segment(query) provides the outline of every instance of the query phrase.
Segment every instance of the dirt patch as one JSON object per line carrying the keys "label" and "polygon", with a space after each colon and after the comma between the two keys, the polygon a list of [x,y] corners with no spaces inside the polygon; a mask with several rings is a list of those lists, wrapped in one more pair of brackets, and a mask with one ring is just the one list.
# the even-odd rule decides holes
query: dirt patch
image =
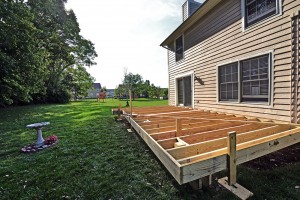
{"label": "dirt patch", "polygon": [[283,149],[267,155],[253,160],[243,164],[245,166],[250,167],[254,169],[260,170],[264,170],[271,169],[284,166],[289,165],[295,164],[300,162],[300,143],[299,143]]}

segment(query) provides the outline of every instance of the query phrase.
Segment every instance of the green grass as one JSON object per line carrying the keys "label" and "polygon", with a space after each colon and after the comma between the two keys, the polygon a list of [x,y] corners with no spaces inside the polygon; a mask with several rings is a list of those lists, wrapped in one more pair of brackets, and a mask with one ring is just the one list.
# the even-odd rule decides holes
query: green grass
{"label": "green grass", "polygon": [[[176,182],[143,141],[137,134],[127,133],[125,124],[115,122],[111,112],[111,108],[116,108],[120,102],[124,107],[127,101],[108,100],[104,103],[100,103],[93,100],[86,100],[63,105],[44,105],[28,106],[0,109],[0,199],[141,199],[231,199],[235,198],[232,194],[224,190],[218,191],[211,189],[204,191],[193,191],[189,185],[179,186]],[[300,199],[300,190],[295,189],[295,185],[300,185],[300,164],[296,164],[269,171],[258,171],[242,166],[238,168],[239,173],[238,182],[256,194],[252,199]],[[58,136],[60,141],[57,145],[34,154],[20,154],[20,148],[36,140],[35,131],[24,128],[27,124],[49,120],[51,124],[43,129],[44,137],[54,134]],[[140,99],[133,102],[133,106],[144,106],[167,105],[167,101],[163,100],[159,101],[155,100]],[[223,176],[224,172],[216,176]]]}

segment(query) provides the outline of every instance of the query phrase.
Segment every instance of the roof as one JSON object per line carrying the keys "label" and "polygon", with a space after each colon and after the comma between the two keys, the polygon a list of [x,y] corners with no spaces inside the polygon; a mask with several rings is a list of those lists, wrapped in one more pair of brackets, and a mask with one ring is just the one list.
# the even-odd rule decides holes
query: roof
{"label": "roof", "polygon": [[115,89],[107,89],[107,92],[114,92]]}
{"label": "roof", "polygon": [[99,83],[94,83],[94,89],[101,89],[101,84]]}
{"label": "roof", "polygon": [[222,1],[220,0],[206,0],[192,15],[188,18],[174,31],[159,45],[163,47],[171,43],[189,28],[199,20],[206,14],[211,10],[219,3]]}

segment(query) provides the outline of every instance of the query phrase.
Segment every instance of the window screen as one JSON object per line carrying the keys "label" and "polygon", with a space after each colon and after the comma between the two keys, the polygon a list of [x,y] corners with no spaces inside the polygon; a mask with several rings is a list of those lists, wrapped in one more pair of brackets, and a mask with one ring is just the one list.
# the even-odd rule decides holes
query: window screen
{"label": "window screen", "polygon": [[174,53],[176,53],[175,58],[176,56],[176,61],[178,61],[182,59],[183,57],[183,36],[180,36],[175,42],[175,48],[176,52]]}
{"label": "window screen", "polygon": [[244,61],[241,62],[242,72],[241,80],[242,86],[242,101],[259,101],[268,102],[269,90],[269,55],[263,55],[265,56],[258,57]]}
{"label": "window screen", "polygon": [[276,7],[277,9],[277,4],[279,0],[245,0],[246,4],[246,22],[248,26],[257,22],[267,17],[277,13]]}
{"label": "window screen", "polygon": [[233,63],[231,64],[219,67],[219,88],[220,94],[219,96],[221,101],[237,101],[238,99],[238,63]]}

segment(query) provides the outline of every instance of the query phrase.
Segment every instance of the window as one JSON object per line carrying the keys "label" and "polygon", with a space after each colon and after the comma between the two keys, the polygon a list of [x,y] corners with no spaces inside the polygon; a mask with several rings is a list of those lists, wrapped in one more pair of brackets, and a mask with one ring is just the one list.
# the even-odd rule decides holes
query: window
{"label": "window", "polygon": [[251,25],[268,17],[272,15],[280,13],[279,12],[279,0],[245,0],[245,18],[246,26],[247,26]]}
{"label": "window", "polygon": [[257,101],[268,102],[269,86],[269,57],[270,56],[266,55],[264,56],[244,61],[241,62],[242,72],[241,82],[242,84],[242,101]]}
{"label": "window", "polygon": [[175,54],[176,54],[175,56],[176,62],[182,59],[183,59],[183,36],[180,36],[175,42]]}
{"label": "window", "polygon": [[228,64],[230,65],[221,66],[219,69],[219,73],[220,91],[220,100],[223,101],[237,101],[238,99],[238,63]]}
{"label": "window", "polygon": [[268,103],[270,98],[270,60],[271,54],[267,54],[262,56],[252,58],[225,65],[219,67],[218,70],[219,78],[218,76],[219,92],[219,101],[224,101],[247,102],[257,102]]}

